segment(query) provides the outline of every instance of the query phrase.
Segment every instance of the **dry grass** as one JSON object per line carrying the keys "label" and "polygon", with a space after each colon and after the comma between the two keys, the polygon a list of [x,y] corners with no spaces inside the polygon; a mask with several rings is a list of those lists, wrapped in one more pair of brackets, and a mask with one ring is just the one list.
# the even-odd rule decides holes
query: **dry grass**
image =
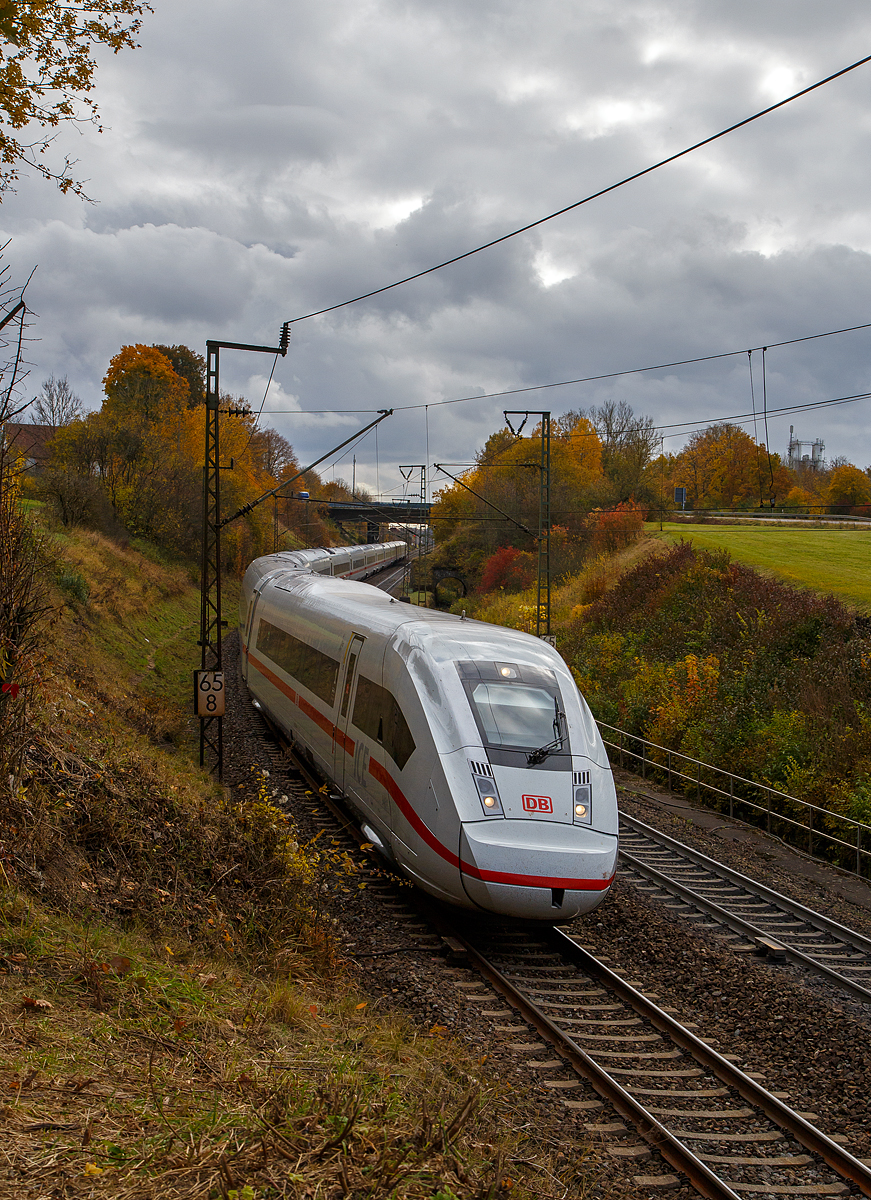
{"label": "dry grass", "polygon": [[341,853],[301,846],[262,773],[232,795],[197,770],[178,743],[167,740],[167,710],[181,702],[174,673],[143,668],[141,643],[159,628],[177,649],[186,642],[191,590],[182,567],[165,569],[131,547],[120,548],[95,533],[66,537],[58,564],[68,581],[48,646],[52,665],[36,714],[26,773],[14,791],[0,789],[0,1193],[25,1200],[73,1197],[358,1200],[482,1200],[584,1196],[590,1185],[583,1157],[567,1170],[565,1156],[532,1128],[528,1111],[514,1115],[511,1089],[484,1077],[487,1067],[442,1028],[422,1031],[356,992],[342,963],[322,893],[350,886]]}
{"label": "dry grass", "polygon": [[288,957],[284,978],[268,982],[206,959],[179,965],[171,954],[135,936],[58,921],[21,896],[7,890],[0,907],[0,1018],[3,1155],[0,1159],[0,1190],[17,1197],[256,1197],[402,1197],[411,1200],[564,1196],[547,1155],[538,1145],[534,1168],[519,1149],[521,1137],[506,1134],[507,1103],[481,1078],[480,1065],[436,1029],[423,1034],[401,1019],[383,1013],[342,980],[326,989],[304,954]]}
{"label": "dry grass", "polygon": [[[576,574],[562,583],[553,586],[551,599],[552,623],[559,638],[560,628],[576,620],[582,610],[603,595],[621,574],[658,549],[658,542],[651,537],[643,537],[619,551],[592,559]],[[520,593],[498,593],[457,601],[452,611],[465,606],[476,619],[535,633],[536,588]]]}

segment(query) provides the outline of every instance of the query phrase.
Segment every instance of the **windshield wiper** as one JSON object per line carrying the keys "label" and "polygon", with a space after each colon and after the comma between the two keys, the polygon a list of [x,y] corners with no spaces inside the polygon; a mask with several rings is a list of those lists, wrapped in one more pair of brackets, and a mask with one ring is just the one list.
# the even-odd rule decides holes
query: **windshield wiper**
{"label": "windshield wiper", "polygon": [[555,717],[553,723],[553,728],[555,736],[554,740],[538,748],[527,754],[527,765],[537,765],[544,761],[550,754],[559,752],[563,749],[564,737],[562,731],[565,714],[559,710],[557,701],[555,699]]}

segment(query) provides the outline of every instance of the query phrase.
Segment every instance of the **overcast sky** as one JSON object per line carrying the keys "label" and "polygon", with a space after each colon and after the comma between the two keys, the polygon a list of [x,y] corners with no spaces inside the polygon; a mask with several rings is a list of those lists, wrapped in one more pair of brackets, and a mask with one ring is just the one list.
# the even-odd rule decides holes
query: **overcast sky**
{"label": "overcast sky", "polygon": [[[206,338],[275,344],[282,322],[399,279],[571,203],[871,53],[871,8],[861,0],[622,0],[437,0],[154,0],[136,52],[101,56],[96,91],[106,131],[66,129],[52,152],[76,157],[93,205],[28,178],[0,204],[0,222],[16,279],[39,267],[27,297],[37,313],[31,391],[49,374],[66,375],[88,408],[98,407],[108,359],[125,343],[184,343],[203,353]],[[871,64],[657,173],[476,257],[368,301],[293,326],[290,352],[277,366],[263,413],[309,462],[387,406],[398,409],[379,429],[377,481],[384,494],[402,495],[400,463],[466,462],[497,426],[504,406],[564,411],[623,398],[662,425],[710,421],[750,410],[748,355],[508,398],[444,405],[447,400],[752,347],[871,321]],[[768,351],[767,392],[771,409],[871,390],[869,330]],[[789,429],[864,467],[871,462],[871,401],[769,420],[771,447],[785,454]],[[272,360],[266,356],[224,353],[221,383],[259,409]],[[357,481],[376,485],[376,442],[372,434],[357,448]],[[351,480],[350,455],[334,471]]]}

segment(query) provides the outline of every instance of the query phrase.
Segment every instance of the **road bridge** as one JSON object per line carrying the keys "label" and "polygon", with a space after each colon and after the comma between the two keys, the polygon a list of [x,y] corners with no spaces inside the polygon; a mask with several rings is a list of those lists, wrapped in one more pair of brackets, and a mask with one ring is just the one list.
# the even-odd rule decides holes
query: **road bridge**
{"label": "road bridge", "polygon": [[323,505],[329,517],[339,526],[350,523],[363,521],[367,522],[367,542],[377,542],[379,526],[385,524],[427,525],[430,520],[431,504],[417,501],[362,502],[358,501],[327,502]]}

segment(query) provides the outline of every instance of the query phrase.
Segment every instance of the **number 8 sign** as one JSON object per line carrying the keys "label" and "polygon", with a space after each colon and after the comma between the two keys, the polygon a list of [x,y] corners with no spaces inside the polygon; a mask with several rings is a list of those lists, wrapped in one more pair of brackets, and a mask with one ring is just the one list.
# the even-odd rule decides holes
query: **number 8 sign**
{"label": "number 8 sign", "polygon": [[199,718],[220,717],[225,716],[225,702],[224,671],[205,671],[194,671],[195,703],[195,712]]}

